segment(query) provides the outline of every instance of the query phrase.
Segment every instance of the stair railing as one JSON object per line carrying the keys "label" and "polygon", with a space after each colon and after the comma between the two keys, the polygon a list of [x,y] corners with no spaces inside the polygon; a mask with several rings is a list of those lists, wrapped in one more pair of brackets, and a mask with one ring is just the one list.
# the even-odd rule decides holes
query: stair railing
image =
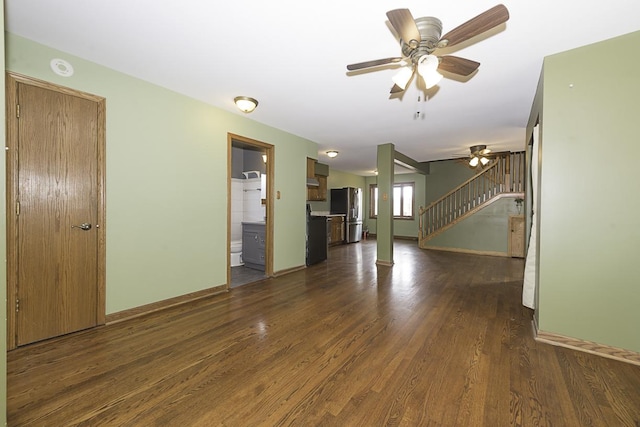
{"label": "stair railing", "polygon": [[421,207],[419,211],[419,241],[421,242],[459,221],[464,217],[478,210],[485,204],[499,195],[506,193],[519,193],[524,192],[524,163],[525,159],[524,152],[516,152],[503,155],[496,158],[486,169],[458,186],[426,207]]}

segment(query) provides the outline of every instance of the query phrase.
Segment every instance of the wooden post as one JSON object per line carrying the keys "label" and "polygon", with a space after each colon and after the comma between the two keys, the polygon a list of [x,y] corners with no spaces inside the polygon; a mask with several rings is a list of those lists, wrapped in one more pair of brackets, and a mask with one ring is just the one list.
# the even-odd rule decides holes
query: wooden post
{"label": "wooden post", "polygon": [[511,192],[511,183],[510,164],[510,160],[511,156],[512,155],[508,154],[505,157],[505,192]]}
{"label": "wooden post", "polygon": [[378,198],[377,237],[376,236],[377,250],[377,259],[376,264],[388,266],[393,266],[393,237],[394,233],[393,212],[394,159],[394,155],[395,149],[393,144],[384,144],[377,147],[377,166],[378,174],[377,178]]}

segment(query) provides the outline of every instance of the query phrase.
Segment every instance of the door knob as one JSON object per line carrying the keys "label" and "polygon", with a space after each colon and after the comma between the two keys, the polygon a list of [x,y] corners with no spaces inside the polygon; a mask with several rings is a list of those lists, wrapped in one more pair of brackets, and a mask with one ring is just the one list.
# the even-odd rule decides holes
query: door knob
{"label": "door knob", "polygon": [[91,229],[92,227],[92,225],[88,223],[83,223],[79,225],[72,225],[71,228],[79,228],[85,231],[87,231]]}

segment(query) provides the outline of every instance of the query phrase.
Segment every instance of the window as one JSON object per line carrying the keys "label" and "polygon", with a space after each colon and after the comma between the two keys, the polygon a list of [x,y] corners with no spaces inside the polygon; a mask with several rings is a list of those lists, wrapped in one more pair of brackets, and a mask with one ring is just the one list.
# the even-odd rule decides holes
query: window
{"label": "window", "polygon": [[[414,182],[409,183],[400,183],[394,184],[393,191],[393,211],[394,219],[414,219]],[[370,218],[377,218],[378,212],[378,189],[376,184],[370,184]]]}

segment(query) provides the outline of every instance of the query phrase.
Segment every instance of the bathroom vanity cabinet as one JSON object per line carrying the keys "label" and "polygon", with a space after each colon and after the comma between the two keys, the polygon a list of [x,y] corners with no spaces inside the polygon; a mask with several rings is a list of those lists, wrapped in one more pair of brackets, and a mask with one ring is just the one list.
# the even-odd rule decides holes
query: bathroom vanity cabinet
{"label": "bathroom vanity cabinet", "polygon": [[265,270],[265,222],[243,222],[242,225],[243,230],[242,235],[243,248],[242,249],[242,255],[245,267],[263,271]]}

